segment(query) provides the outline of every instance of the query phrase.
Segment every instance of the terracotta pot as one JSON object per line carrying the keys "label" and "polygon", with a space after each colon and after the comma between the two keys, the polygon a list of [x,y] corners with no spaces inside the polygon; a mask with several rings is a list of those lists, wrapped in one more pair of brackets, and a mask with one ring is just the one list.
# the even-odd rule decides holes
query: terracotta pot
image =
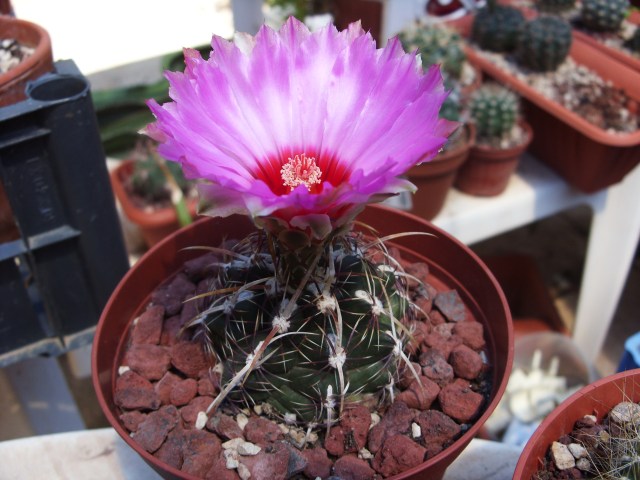
{"label": "terracotta pot", "polygon": [[[534,130],[535,134],[529,150],[554,170],[570,184],[586,193],[591,193],[619,182],[640,162],[640,130],[629,133],[611,133],[590,123],[585,119],[556,102],[549,99],[524,81],[503,70],[470,47],[465,50],[469,58],[480,66],[485,74],[510,87],[519,93],[523,99],[523,113]],[[636,71],[582,42],[575,37],[569,54],[577,63],[585,66],[598,73],[603,79],[611,81],[613,85],[623,89],[633,100],[640,101],[640,71]]]}
{"label": "terracotta pot", "polygon": [[10,105],[19,101],[26,99],[25,88],[28,82],[36,79],[48,72],[53,71],[53,63],[52,50],[50,38],[46,30],[35,24],[8,16],[0,15],[0,32],[2,32],[2,38],[12,38],[25,45],[36,49],[34,53],[9,71],[0,75],[0,107]]}
{"label": "terracotta pot", "polygon": [[467,161],[460,167],[454,183],[454,187],[470,195],[481,196],[497,196],[505,190],[511,177],[515,171],[522,155],[529,145],[533,137],[533,131],[530,125],[522,119],[519,123],[526,135],[526,139],[522,144],[508,149],[497,149],[484,145],[475,144],[471,147]]}
{"label": "terracotta pot", "polygon": [[410,181],[418,187],[417,192],[413,194],[411,212],[427,220],[435,218],[442,208],[445,202],[448,193],[452,187],[458,170],[467,159],[471,148],[475,141],[475,129],[472,125],[467,124],[464,132],[467,140],[462,142],[456,147],[438,154],[433,160],[411,168],[407,174]]}
{"label": "terracotta pot", "polygon": [[382,25],[383,3],[381,2],[369,0],[333,0],[333,6],[332,13],[334,17],[334,24],[341,30],[346,29],[350,23],[361,21],[364,30],[370,32],[372,36],[381,47],[385,44],[387,39],[380,39]]}
{"label": "terracotta pot", "polygon": [[623,401],[628,400],[635,402],[640,402],[640,368],[620,373],[606,377],[584,387],[563,402],[541,423],[527,443],[518,461],[513,478],[520,480],[530,480],[543,464],[545,456],[552,443],[562,436],[571,432],[576,421],[585,415],[594,414],[601,420],[614,406]]}
{"label": "terracotta pot", "polygon": [[[389,243],[399,248],[403,257],[409,260],[427,262],[434,285],[437,289],[456,288],[475,319],[483,323],[488,347],[489,363],[494,370],[486,408],[478,420],[449,447],[419,466],[392,478],[397,479],[440,479],[447,467],[465,448],[494,410],[505,390],[513,359],[513,327],[506,300],[496,280],[487,268],[470,249],[433,225],[411,214],[383,206],[370,206],[359,216],[360,221],[378,230],[381,236],[402,232],[427,232],[433,235],[403,236]],[[113,391],[123,348],[132,322],[147,305],[152,291],[166,279],[176,273],[185,261],[203,253],[183,248],[195,245],[217,245],[225,238],[240,238],[255,229],[248,218],[243,216],[234,216],[226,218],[205,218],[169,236],[146,253],[130,270],[117,287],[104,310],[96,330],[92,355],[92,376],[99,403],[108,421],[129,446],[160,474],[166,478],[193,478],[159,461],[133,441],[121,423],[118,409],[114,402]]]}
{"label": "terracotta pot", "polygon": [[[139,227],[144,241],[148,247],[153,246],[168,235],[180,228],[180,226],[176,212],[174,208],[164,208],[151,211],[144,210],[138,207],[131,199],[125,188],[125,179],[129,177],[132,173],[134,164],[132,160],[125,160],[111,172],[111,181],[112,187],[126,217]],[[196,213],[197,202],[194,200],[188,202],[189,211],[192,217],[195,217]]]}

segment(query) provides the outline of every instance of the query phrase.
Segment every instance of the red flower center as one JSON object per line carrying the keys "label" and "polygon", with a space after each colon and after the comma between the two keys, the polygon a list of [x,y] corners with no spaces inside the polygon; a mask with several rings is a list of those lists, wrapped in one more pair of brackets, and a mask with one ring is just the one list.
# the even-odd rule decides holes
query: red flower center
{"label": "red flower center", "polygon": [[260,162],[258,171],[254,172],[256,178],[264,181],[276,195],[286,195],[300,185],[305,185],[309,192],[316,194],[321,193],[325,182],[335,186],[348,181],[350,174],[348,169],[332,155],[318,155],[314,152],[296,152],[291,151],[282,153],[280,157],[273,157],[265,162]]}

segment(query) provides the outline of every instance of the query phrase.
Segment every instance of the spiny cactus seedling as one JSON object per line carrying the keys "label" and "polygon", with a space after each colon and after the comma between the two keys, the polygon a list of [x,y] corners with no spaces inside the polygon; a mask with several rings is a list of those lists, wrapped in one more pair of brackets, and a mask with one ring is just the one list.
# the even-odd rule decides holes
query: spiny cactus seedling
{"label": "spiny cactus seedling", "polygon": [[510,52],[516,47],[519,33],[523,26],[525,21],[524,17],[520,10],[514,7],[506,5],[498,5],[495,0],[489,0],[487,5],[477,12],[473,22],[471,36],[472,40],[478,44],[482,49],[500,52]]}
{"label": "spiny cactus seedling", "polygon": [[466,56],[462,48],[462,38],[458,32],[444,24],[423,24],[417,23],[399,33],[399,38],[405,50],[409,52],[417,50],[420,54],[424,66],[439,64],[443,72],[454,79],[459,79],[461,75]]}
{"label": "spiny cactus seedling", "polygon": [[[240,243],[230,255],[230,260],[221,271],[211,305],[194,323],[205,327],[208,344],[224,367],[223,384],[235,385],[228,398],[252,405],[267,401],[279,412],[287,412],[291,421],[313,423],[336,417],[346,402],[363,401],[397,382],[404,335],[397,319],[403,319],[408,307],[406,283],[398,266],[372,243],[368,246],[356,237],[338,237],[328,245],[302,248],[296,252],[281,250],[264,235],[257,234]],[[258,367],[252,375],[245,377],[248,368],[247,355],[257,355],[263,348]]]}
{"label": "spiny cactus seedling", "polygon": [[614,32],[619,29],[630,7],[629,0],[582,0],[582,6],[580,16],[580,20],[584,26],[595,31]]}
{"label": "spiny cactus seedling", "polygon": [[475,124],[478,143],[498,144],[502,139],[510,133],[517,121],[519,110],[519,98],[516,93],[496,83],[486,83],[472,94],[469,105],[470,115]]}
{"label": "spiny cactus seedling", "polygon": [[558,14],[572,10],[576,5],[576,0],[537,0],[536,4],[538,9],[542,12]]}
{"label": "spiny cactus seedling", "polygon": [[568,56],[572,41],[572,34],[571,27],[567,21],[555,16],[542,16],[526,22],[521,33],[516,54],[519,63],[535,71],[551,71],[556,69]]}

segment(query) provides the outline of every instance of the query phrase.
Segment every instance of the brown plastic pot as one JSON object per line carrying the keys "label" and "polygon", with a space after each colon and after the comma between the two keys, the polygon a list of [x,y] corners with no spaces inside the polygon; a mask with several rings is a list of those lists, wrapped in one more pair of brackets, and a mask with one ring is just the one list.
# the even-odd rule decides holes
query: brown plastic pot
{"label": "brown plastic pot", "polygon": [[[419,479],[440,479],[448,467],[475,436],[496,407],[505,390],[513,359],[513,325],[506,300],[497,282],[489,270],[469,248],[446,233],[419,217],[384,206],[369,206],[359,217],[360,221],[376,229],[381,236],[404,232],[425,232],[432,235],[403,236],[388,243],[399,248],[403,257],[408,260],[427,262],[430,270],[430,281],[437,289],[456,288],[469,309],[472,317],[484,325],[488,349],[489,363],[492,367],[491,389],[484,412],[468,430],[450,446],[424,463],[392,478],[396,480]],[[99,403],[108,421],[127,444],[164,478],[177,479],[189,479],[193,478],[160,461],[140,447],[129,435],[119,419],[120,413],[113,399],[114,386],[125,342],[132,322],[148,304],[152,291],[164,281],[176,273],[185,261],[203,253],[184,249],[196,245],[219,245],[224,238],[241,238],[255,229],[246,216],[233,216],[225,218],[204,218],[166,238],[151,249],[131,268],[114,291],[103,312],[96,329],[92,354],[92,379]]]}
{"label": "brown plastic pot", "polygon": [[[132,200],[125,188],[125,181],[132,173],[134,164],[134,160],[125,160],[111,172],[111,181],[112,187],[126,217],[138,226],[144,241],[148,247],[153,246],[168,235],[180,228],[178,217],[174,208],[165,208],[153,210],[145,210],[138,207]],[[197,202],[194,200],[188,202],[188,206],[192,219],[196,214]]]}
{"label": "brown plastic pot", "polygon": [[[471,47],[467,47],[465,51],[470,59],[479,65],[485,74],[517,91],[523,98],[523,113],[534,130],[535,134],[529,150],[573,186],[586,193],[591,193],[620,182],[640,161],[640,129],[630,133],[612,133],[594,125],[572,111],[542,95],[538,90],[486,59]],[[623,89],[629,97],[640,102],[640,73],[575,38],[569,52],[574,61],[598,73],[603,79],[611,81],[613,85]]]}
{"label": "brown plastic pot", "polygon": [[[586,32],[574,29],[573,34],[574,37],[587,44],[593,48],[601,51],[612,58],[637,71],[640,71],[640,58],[637,56],[633,56],[620,49],[610,47],[590,35]],[[630,12],[629,16],[625,20],[630,22],[640,28],[640,11],[634,11],[636,10]]]}
{"label": "brown plastic pot", "polygon": [[27,83],[38,78],[44,74],[53,71],[53,62],[51,42],[48,32],[36,24],[0,14],[0,34],[3,39],[12,38],[22,44],[36,49],[33,54],[8,71],[0,75],[0,107],[10,105],[27,98],[25,91]]}
{"label": "brown plastic pot", "polygon": [[544,420],[536,430],[525,446],[519,459],[513,476],[513,480],[530,480],[542,466],[546,455],[552,443],[562,436],[571,432],[576,421],[584,416],[593,414],[600,420],[616,405],[623,401],[640,402],[640,369],[635,369],[606,377],[584,387],[563,402],[550,414]]}
{"label": "brown plastic pot", "polygon": [[417,187],[417,191],[413,194],[411,212],[427,220],[431,220],[436,217],[444,205],[448,193],[452,187],[458,170],[468,158],[469,152],[475,141],[475,128],[470,124],[465,124],[465,140],[454,148],[442,152],[433,159],[420,165],[411,168],[407,175],[410,181]]}
{"label": "brown plastic pot", "polygon": [[470,195],[481,196],[495,196],[501,194],[506,188],[510,179],[517,167],[521,156],[530,144],[533,137],[533,131],[530,125],[522,119],[519,123],[526,135],[526,139],[520,145],[506,149],[499,149],[484,145],[475,144],[471,147],[467,160],[460,168],[455,179],[454,186],[459,190]]}

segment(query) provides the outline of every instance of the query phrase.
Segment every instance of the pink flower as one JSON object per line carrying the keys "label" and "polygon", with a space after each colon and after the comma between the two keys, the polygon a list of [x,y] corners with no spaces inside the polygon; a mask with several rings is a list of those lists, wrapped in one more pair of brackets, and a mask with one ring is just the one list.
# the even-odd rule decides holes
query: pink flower
{"label": "pink flower", "polygon": [[304,230],[321,240],[335,228],[350,222],[364,205],[415,187],[401,176],[414,165],[434,157],[456,125],[438,118],[439,109],[446,96],[438,67],[432,67],[424,74],[415,54],[406,54],[396,39],[390,40],[385,48],[377,49],[371,36],[356,23],[340,33],[333,25],[313,33],[292,17],[278,32],[264,26],[256,36],[241,36],[235,44],[218,37],[213,37],[211,57],[205,61],[195,50],[185,50],[186,73],[167,73],[172,101],[161,106],[152,100],[148,103],[157,120],[147,127],[147,134],[160,142],[159,153],[164,157],[181,163],[187,177],[201,179],[199,190],[206,207],[203,213],[214,216],[226,216],[237,213],[250,215],[259,224]]}

